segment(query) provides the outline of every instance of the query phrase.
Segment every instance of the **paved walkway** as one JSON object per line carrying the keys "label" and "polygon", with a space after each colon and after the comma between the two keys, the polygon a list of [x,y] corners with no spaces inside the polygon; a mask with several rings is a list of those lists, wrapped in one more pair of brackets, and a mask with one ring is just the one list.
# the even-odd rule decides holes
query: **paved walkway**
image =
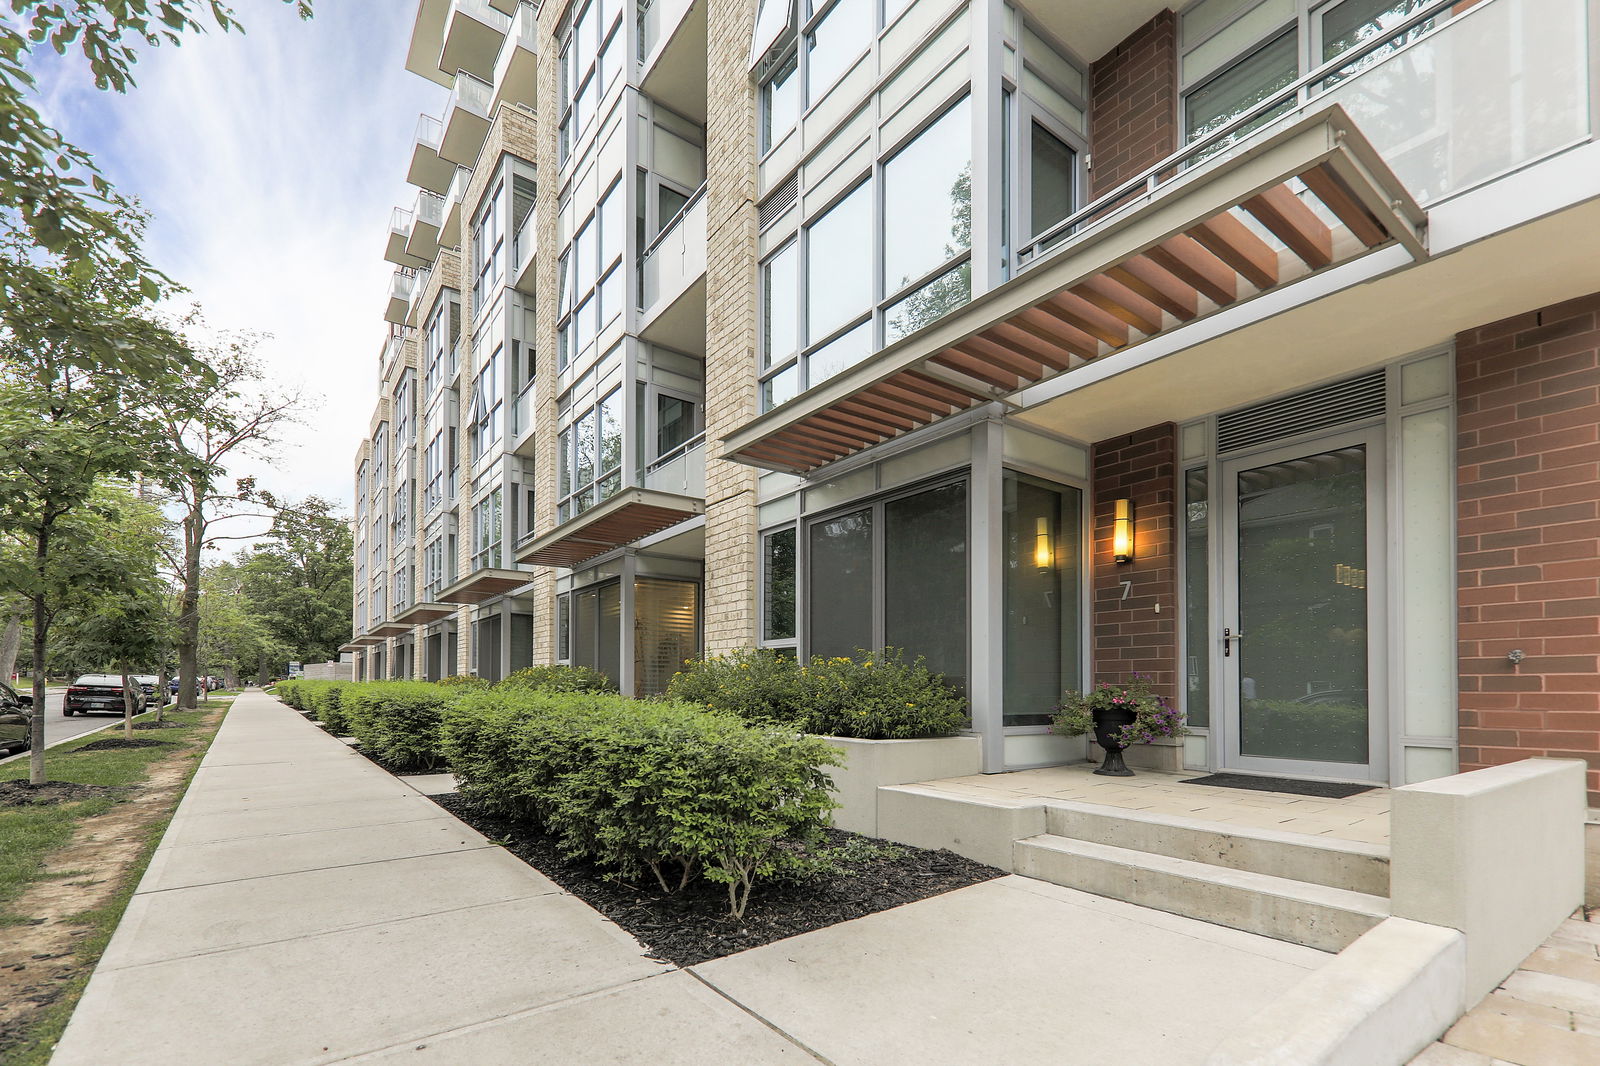
{"label": "paved walkway", "polygon": [[1590,1066],[1600,1063],[1600,923],[1585,920],[1582,912],[1562,924],[1514,973],[1455,1024],[1441,1040],[1413,1061],[1413,1066]]}
{"label": "paved walkway", "polygon": [[59,1046],[53,1066],[368,1062],[746,1064],[822,1062],[866,1066],[978,1062],[1196,1064],[1226,1035],[1330,955],[1017,877],[1007,877],[682,971],[660,962],[612,923],[311,723],[260,692],[239,697],[190,788]]}

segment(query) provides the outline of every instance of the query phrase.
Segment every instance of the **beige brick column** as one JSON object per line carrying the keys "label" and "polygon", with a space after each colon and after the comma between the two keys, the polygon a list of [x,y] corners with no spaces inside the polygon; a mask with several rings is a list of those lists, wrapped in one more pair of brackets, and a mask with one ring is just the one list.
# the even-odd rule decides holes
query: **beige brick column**
{"label": "beige brick column", "polygon": [[758,414],[756,363],[756,282],[757,244],[755,130],[757,97],[746,67],[756,8],[755,0],[708,0],[708,40],[707,203],[708,207],[706,408],[708,451],[706,478],[705,639],[707,653],[714,654],[755,643],[759,567],[755,503],[756,473],[752,468],[719,459],[720,439]]}

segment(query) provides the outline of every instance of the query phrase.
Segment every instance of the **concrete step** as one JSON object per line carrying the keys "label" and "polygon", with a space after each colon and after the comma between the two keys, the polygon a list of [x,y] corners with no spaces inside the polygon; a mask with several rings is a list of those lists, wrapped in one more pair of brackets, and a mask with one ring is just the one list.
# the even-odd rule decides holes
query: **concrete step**
{"label": "concrete step", "polygon": [[1047,833],[1015,841],[1014,868],[1017,873],[1072,888],[1330,952],[1338,952],[1389,916],[1388,900],[1379,896]]}
{"label": "concrete step", "polygon": [[1382,845],[1284,832],[1073,801],[1050,801],[1047,805],[1047,832],[1055,835],[1223,867],[1384,897],[1389,894],[1389,849]]}

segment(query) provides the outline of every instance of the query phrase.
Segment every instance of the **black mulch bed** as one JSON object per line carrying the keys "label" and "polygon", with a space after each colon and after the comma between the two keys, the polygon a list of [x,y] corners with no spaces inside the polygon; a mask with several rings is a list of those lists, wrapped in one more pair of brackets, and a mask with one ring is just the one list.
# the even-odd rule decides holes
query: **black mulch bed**
{"label": "black mulch bed", "polygon": [[189,724],[171,721],[148,721],[133,723],[132,729],[137,730],[178,729],[192,728]]}
{"label": "black mulch bed", "polygon": [[87,751],[114,750],[169,746],[169,741],[148,737],[136,737],[132,738],[112,737],[91,742],[74,750],[81,752]]}
{"label": "black mulch bed", "polygon": [[799,883],[771,883],[757,887],[742,920],[728,917],[725,887],[703,882],[675,894],[664,894],[654,885],[633,885],[607,879],[605,873],[591,864],[562,857],[553,840],[513,822],[489,815],[456,794],[433,796],[435,801],[625,929],[659,957],[686,967],[1003,876],[1001,870],[943,851],[930,851],[874,840],[832,829],[824,846],[849,848],[855,855],[838,863],[839,872],[815,876]]}
{"label": "black mulch bed", "polygon": [[76,802],[104,796],[114,796],[130,791],[126,786],[106,786],[65,782],[49,782],[39,785],[14,780],[0,782],[0,807],[47,806],[70,802]]}

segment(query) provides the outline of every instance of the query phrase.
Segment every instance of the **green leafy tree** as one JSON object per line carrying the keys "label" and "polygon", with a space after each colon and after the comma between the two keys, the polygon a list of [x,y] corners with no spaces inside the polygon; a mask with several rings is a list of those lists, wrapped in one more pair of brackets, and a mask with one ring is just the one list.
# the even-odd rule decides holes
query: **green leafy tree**
{"label": "green leafy tree", "polygon": [[242,677],[260,678],[272,669],[280,670],[289,657],[284,645],[275,638],[244,593],[241,568],[233,563],[226,562],[207,567],[202,575],[202,589],[198,607],[200,621],[198,659],[207,672],[219,670],[228,688],[237,687]]}
{"label": "green leafy tree", "polygon": [[[172,563],[179,579],[177,652],[180,708],[194,706],[200,642],[202,575],[206,553],[225,544],[261,536],[263,523],[274,520],[279,505],[272,493],[259,489],[254,478],[226,479],[225,463],[237,457],[253,457],[269,461],[280,430],[295,419],[302,400],[298,393],[273,391],[253,352],[261,337],[248,333],[223,334],[198,346],[213,374],[210,380],[178,395],[160,397],[156,403],[164,447],[182,458],[180,475],[170,481],[171,503],[181,514],[181,528]],[[204,335],[208,332],[197,310],[178,324],[190,335]]]}
{"label": "green leafy tree", "polygon": [[[128,224],[127,204],[98,171],[92,158],[47,125],[36,107],[38,52],[81,53],[96,89],[123,93],[131,84],[139,49],[178,44],[184,36],[213,26],[224,31],[240,28],[228,6],[217,0],[10,0],[5,18],[0,21],[0,242],[29,245],[73,264],[74,277],[80,280],[95,272],[109,271],[153,300],[168,283],[140,254],[138,228]],[[31,256],[0,263],[0,298],[25,300],[49,318],[39,320],[40,328],[58,331],[80,348],[115,355],[115,322],[77,316],[71,286]],[[284,0],[303,18],[311,17],[311,0]]]}
{"label": "green leafy tree", "polygon": [[241,564],[244,590],[253,609],[268,631],[296,661],[315,662],[336,658],[339,647],[351,638],[353,535],[347,516],[337,513],[332,503],[314,495],[302,501],[283,506],[266,541],[251,551]]}
{"label": "green leafy tree", "polygon": [[[53,579],[63,555],[82,554],[88,566],[102,546],[81,541],[95,533],[80,511],[94,512],[96,489],[108,479],[169,478],[178,467],[151,417],[153,398],[171,392],[181,393],[193,382],[210,376],[178,334],[145,316],[142,293],[113,271],[82,274],[56,263],[50,268],[59,288],[82,310],[85,320],[113,323],[120,342],[113,354],[79,345],[76,333],[54,330],[51,317],[27,300],[0,301],[0,532],[23,550],[8,556],[0,584],[26,600],[31,610],[35,707],[44,709],[44,669],[58,586]],[[34,717],[30,780],[44,782],[42,714]]]}

